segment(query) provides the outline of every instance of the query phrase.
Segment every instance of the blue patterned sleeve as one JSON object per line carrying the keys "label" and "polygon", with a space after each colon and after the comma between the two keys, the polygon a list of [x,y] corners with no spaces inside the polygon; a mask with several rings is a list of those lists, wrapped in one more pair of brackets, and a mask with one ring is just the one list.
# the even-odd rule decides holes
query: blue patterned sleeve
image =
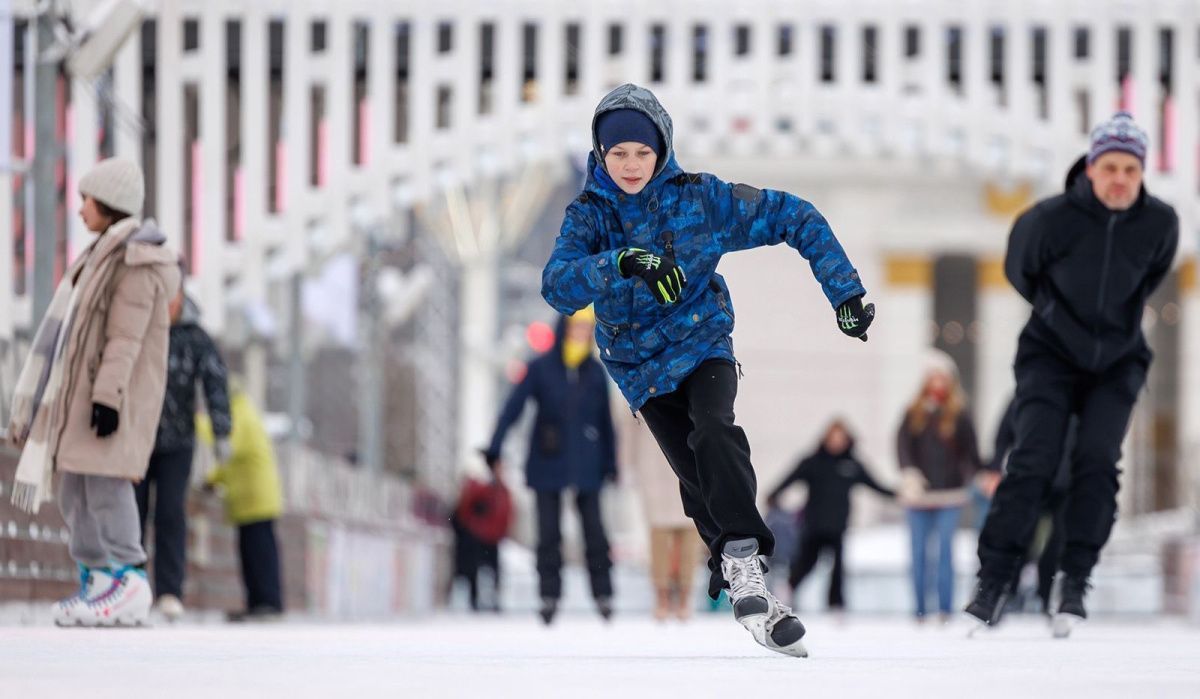
{"label": "blue patterned sleeve", "polygon": [[860,278],[824,217],[810,202],[788,193],[774,190],[761,190],[745,184],[730,184],[711,176],[706,176],[711,214],[718,219],[714,225],[723,253],[785,243],[798,251],[809,264],[827,299],[834,308],[852,298],[866,293]]}
{"label": "blue patterned sleeve", "polygon": [[569,206],[549,260],[544,268],[542,278],[542,297],[559,313],[570,315],[592,303],[604,295],[619,276],[615,258],[616,251],[607,250],[601,235],[590,221],[582,204],[577,201]]}

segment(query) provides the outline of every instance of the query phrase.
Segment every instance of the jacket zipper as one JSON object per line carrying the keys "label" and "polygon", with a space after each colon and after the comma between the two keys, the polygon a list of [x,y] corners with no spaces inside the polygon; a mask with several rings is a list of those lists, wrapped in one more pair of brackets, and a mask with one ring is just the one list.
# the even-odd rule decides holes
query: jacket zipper
{"label": "jacket zipper", "polygon": [[1098,369],[1101,356],[1102,342],[1100,335],[1100,324],[1102,320],[1107,280],[1110,264],[1112,238],[1118,214],[1111,214],[1106,229],[1105,245],[1101,270],[1097,302],[1097,311],[1098,317],[1094,331],[1096,335],[1092,366],[1093,364],[1093,369]]}

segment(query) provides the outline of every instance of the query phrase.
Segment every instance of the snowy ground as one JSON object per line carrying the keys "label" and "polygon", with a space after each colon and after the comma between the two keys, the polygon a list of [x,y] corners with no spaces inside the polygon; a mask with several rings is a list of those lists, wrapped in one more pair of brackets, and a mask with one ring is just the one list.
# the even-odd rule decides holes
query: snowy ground
{"label": "snowy ground", "polygon": [[1067,641],[1052,641],[1044,626],[1031,619],[1015,619],[981,638],[965,639],[965,625],[917,627],[904,618],[808,619],[810,659],[786,658],[758,648],[741,628],[723,615],[703,615],[688,625],[660,625],[644,618],[625,618],[607,627],[589,615],[571,615],[549,630],[524,615],[481,619],[454,615],[392,625],[283,624],[235,627],[208,623],[123,631],[61,630],[41,625],[0,627],[0,695],[23,699],[58,697],[287,697],[548,698],[601,697],[611,699],[698,697],[921,697],[1023,697],[1200,697],[1200,629],[1169,621],[1095,621]]}

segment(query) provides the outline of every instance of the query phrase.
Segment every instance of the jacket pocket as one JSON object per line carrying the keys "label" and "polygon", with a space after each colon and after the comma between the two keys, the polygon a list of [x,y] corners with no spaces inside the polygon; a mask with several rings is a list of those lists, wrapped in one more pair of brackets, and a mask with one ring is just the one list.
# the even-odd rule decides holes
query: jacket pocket
{"label": "jacket pocket", "polygon": [[536,442],[538,450],[542,455],[549,456],[556,456],[562,453],[563,445],[563,440],[562,431],[559,425],[552,423],[544,423],[537,426],[536,435]]}
{"label": "jacket pocket", "polygon": [[676,343],[686,340],[699,330],[703,330],[705,334],[717,335],[730,333],[733,326],[733,315],[727,304],[719,303],[718,299],[724,302],[724,296],[710,291],[685,308],[681,309],[659,322],[658,330],[669,342]]}
{"label": "jacket pocket", "polygon": [[601,358],[610,361],[633,363],[639,361],[629,326],[612,324],[604,321],[597,316],[596,333],[597,346],[599,350]]}

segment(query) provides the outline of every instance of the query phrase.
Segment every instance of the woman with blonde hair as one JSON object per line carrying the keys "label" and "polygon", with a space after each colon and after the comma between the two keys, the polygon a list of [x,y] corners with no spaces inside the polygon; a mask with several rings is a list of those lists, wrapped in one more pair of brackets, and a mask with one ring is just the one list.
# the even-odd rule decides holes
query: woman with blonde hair
{"label": "woman with blonde hair", "polygon": [[901,483],[897,499],[906,507],[912,540],[912,575],[916,601],[915,611],[918,621],[924,620],[929,580],[927,546],[931,534],[937,534],[937,551],[936,584],[940,616],[944,622],[949,618],[953,601],[954,571],[952,555],[952,542],[962,509],[969,499],[968,485],[980,467],[976,435],[954,361],[943,352],[932,350],[926,360],[920,390],[905,411],[897,440],[898,459],[901,469]]}

